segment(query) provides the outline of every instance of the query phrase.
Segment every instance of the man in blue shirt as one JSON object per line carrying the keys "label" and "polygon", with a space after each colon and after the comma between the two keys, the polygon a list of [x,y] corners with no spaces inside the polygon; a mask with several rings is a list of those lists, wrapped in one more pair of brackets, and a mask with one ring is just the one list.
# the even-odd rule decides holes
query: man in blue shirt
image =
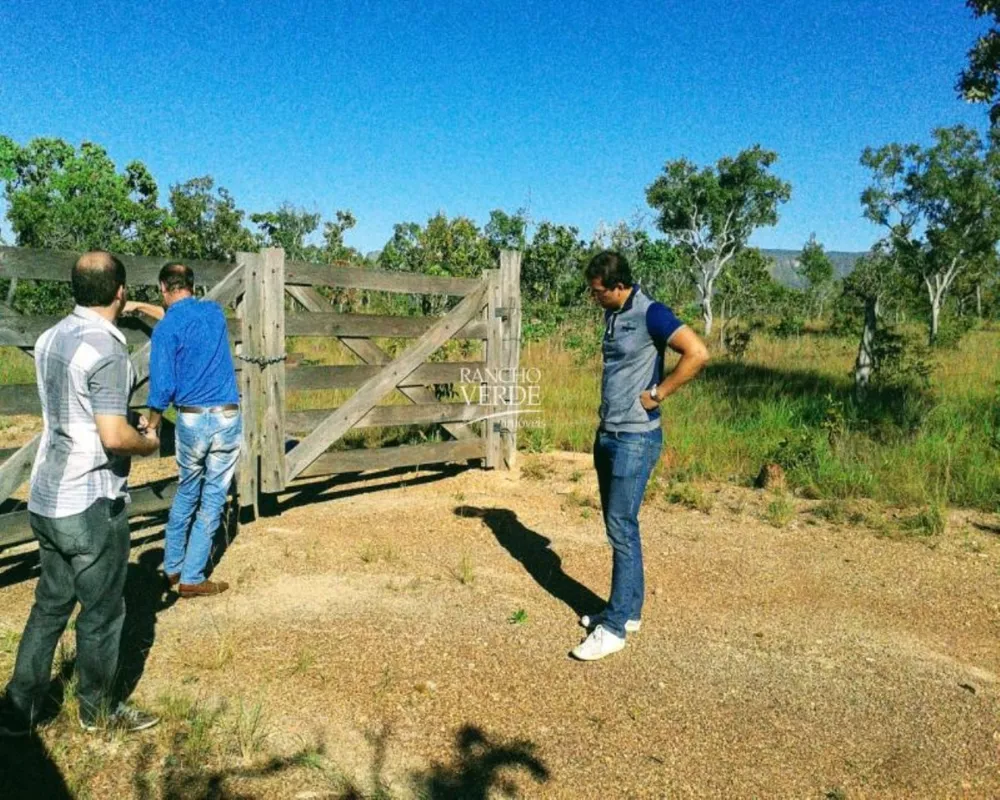
{"label": "man in blue shirt", "polygon": [[[624,648],[626,633],[639,631],[644,594],[644,577],[638,514],[647,483],[660,454],[663,438],[659,408],[662,402],[703,368],[709,353],[700,338],[661,303],[653,301],[634,283],[627,260],[619,253],[605,251],[593,257],[585,272],[592,297],[605,311],[605,329],[602,346],[603,364],[599,427],[594,442],[594,457],[604,520],[613,555],[610,599],[601,613],[581,617],[580,623],[592,632],[571,654],[584,661],[597,660]],[[664,352],[668,347],[682,355],[674,369],[664,376]]]}
{"label": "man in blue shirt", "polygon": [[159,282],[165,313],[154,308],[154,315],[163,317],[153,330],[150,363],[150,427],[158,426],[163,412],[172,402],[177,409],[176,452],[180,479],[165,531],[164,571],[171,586],[177,585],[181,598],[220,594],[228,588],[227,582],[207,580],[206,570],[240,452],[242,440],[242,423],[236,378],[231,354],[226,320],[222,308],[214,302],[196,299],[193,294],[194,276],[191,269],[183,264],[169,263],[160,270]]}

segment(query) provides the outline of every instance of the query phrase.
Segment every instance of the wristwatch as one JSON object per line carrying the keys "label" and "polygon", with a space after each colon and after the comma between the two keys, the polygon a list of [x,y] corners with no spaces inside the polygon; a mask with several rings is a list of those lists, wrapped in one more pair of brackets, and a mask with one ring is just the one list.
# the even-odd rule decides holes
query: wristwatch
{"label": "wristwatch", "polygon": [[660,399],[657,394],[657,390],[658,386],[654,385],[649,391],[650,396],[652,400],[653,400],[659,403]]}

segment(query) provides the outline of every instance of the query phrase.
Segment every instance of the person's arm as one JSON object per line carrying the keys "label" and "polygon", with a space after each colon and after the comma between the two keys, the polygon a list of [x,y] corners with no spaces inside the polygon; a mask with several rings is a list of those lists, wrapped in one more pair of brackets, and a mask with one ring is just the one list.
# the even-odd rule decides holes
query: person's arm
{"label": "person's arm", "polygon": [[117,455],[130,456],[145,456],[153,454],[159,449],[160,443],[154,428],[149,428],[145,433],[141,433],[135,428],[129,424],[126,417],[117,415],[95,414],[95,421],[102,444],[107,451]]}
{"label": "person's arm", "polygon": [[697,375],[709,359],[709,353],[704,343],[692,329],[679,321],[670,309],[659,303],[654,303],[647,313],[647,329],[660,350],[669,347],[682,356],[675,367],[656,387],[657,399],[653,399],[649,391],[641,392],[640,402],[647,411],[655,410],[663,400]]}
{"label": "person's arm", "polygon": [[170,331],[159,327],[154,329],[151,344],[149,371],[149,379],[150,385],[147,402],[149,410],[149,428],[154,431],[158,430],[163,412],[173,401],[176,391],[175,356],[176,349]]}
{"label": "person's arm", "polygon": [[124,348],[99,362],[88,377],[88,391],[98,433],[105,450],[118,455],[148,455],[159,449],[159,441],[154,432],[141,433],[128,423],[128,399],[130,388],[129,381],[130,375],[127,352]]}
{"label": "person's arm", "polygon": [[127,314],[142,313],[156,320],[162,320],[165,314],[165,310],[162,306],[136,301],[127,301],[122,313]]}
{"label": "person's arm", "polygon": [[657,400],[653,400],[648,391],[642,393],[641,398],[642,406],[648,410],[654,410],[663,399],[672,394],[698,374],[709,360],[709,353],[704,343],[692,329],[686,326],[677,330],[667,345],[682,356],[674,368],[657,387]]}

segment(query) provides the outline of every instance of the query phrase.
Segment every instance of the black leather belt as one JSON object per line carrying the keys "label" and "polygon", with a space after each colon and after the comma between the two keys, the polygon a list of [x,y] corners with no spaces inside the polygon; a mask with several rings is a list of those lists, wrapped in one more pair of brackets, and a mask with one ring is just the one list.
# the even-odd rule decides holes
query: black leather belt
{"label": "black leather belt", "polygon": [[239,410],[239,404],[225,404],[211,407],[187,406],[179,406],[178,410],[182,413],[200,414],[205,413],[217,413],[225,411]]}

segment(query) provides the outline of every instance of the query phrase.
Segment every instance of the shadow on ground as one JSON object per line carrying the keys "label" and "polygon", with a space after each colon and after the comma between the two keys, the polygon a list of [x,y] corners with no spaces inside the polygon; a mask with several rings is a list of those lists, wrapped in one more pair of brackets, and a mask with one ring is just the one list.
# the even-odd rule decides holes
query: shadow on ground
{"label": "shadow on ground", "polygon": [[123,625],[119,654],[118,677],[118,693],[124,699],[132,694],[144,672],[146,661],[155,641],[157,615],[172,606],[178,599],[176,594],[167,592],[159,568],[163,558],[163,548],[154,548],[141,553],[137,561],[128,565],[125,589],[126,615]]}
{"label": "shadow on ground", "polygon": [[[274,496],[262,511],[265,515],[280,514],[290,509],[319,502],[346,498],[384,491],[405,486],[419,486],[455,476],[474,468],[466,464],[448,464],[429,467],[403,467],[364,473],[342,473],[326,479],[293,487],[280,496]],[[360,480],[366,481],[363,485],[353,485]],[[370,483],[374,481],[386,481],[391,478],[396,478],[388,482]]]}
{"label": "shadow on ground", "polygon": [[[144,744],[135,763],[132,780],[134,797],[144,800],[236,800],[240,798],[262,797],[255,782],[298,770],[309,770],[311,784],[325,784],[320,791],[303,791],[300,796],[335,798],[339,800],[391,800],[395,796],[384,774],[391,728],[366,735],[373,750],[371,768],[363,785],[347,777],[328,759],[324,742],[306,746],[289,756],[271,758],[258,765],[211,769],[205,766],[188,740],[192,732],[179,731],[171,737],[169,753],[165,757],[153,741]],[[550,779],[549,770],[538,756],[536,745],[530,741],[518,740],[506,743],[493,738],[474,725],[465,725],[456,733],[454,757],[447,763],[433,763],[428,769],[412,772],[407,780],[413,795],[431,800],[485,800],[493,795],[516,796],[518,791],[517,777],[525,772],[534,782],[543,783]]]}
{"label": "shadow on ground", "polygon": [[52,759],[46,747],[36,733],[26,738],[14,739],[0,739],[0,796],[6,800],[34,800],[41,798],[48,800],[71,800],[72,796],[59,769]]}
{"label": "shadow on ground", "polygon": [[484,508],[469,506],[460,506],[454,509],[456,516],[481,518],[499,542],[525,569],[545,591],[571,608],[576,615],[593,614],[602,610],[606,604],[602,598],[564,572],[560,556],[550,547],[552,540],[526,527],[520,522],[515,512],[502,508]]}

